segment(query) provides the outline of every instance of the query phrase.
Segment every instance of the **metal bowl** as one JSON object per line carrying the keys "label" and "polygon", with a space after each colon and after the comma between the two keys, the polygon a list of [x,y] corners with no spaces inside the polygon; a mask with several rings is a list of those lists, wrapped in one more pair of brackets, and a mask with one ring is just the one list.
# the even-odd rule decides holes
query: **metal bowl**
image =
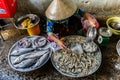
{"label": "metal bowl", "polygon": [[114,28],[111,26],[111,23],[116,22],[114,23],[118,22],[116,23],[120,22],[120,17],[110,17],[112,18],[108,18],[106,22],[107,26],[112,32],[112,33],[116,35],[120,35],[120,30],[115,29],[115,25]]}
{"label": "metal bowl", "polygon": [[98,32],[99,32],[100,35],[104,37],[111,37],[112,35],[112,33],[108,28],[104,27],[100,27]]}
{"label": "metal bowl", "polygon": [[117,51],[119,56],[120,56],[120,39],[117,43],[116,48]]}
{"label": "metal bowl", "polygon": [[[12,52],[19,49],[23,49],[24,48],[24,49],[28,48],[26,49],[30,48],[34,49],[28,52],[28,53],[26,52],[25,52],[22,54],[20,56],[24,54],[28,54],[30,52],[34,51],[33,50],[37,52],[38,50],[39,52],[42,51],[44,49],[48,49],[49,47],[47,46],[51,43],[48,41],[47,42],[44,46],[40,46],[40,47],[34,45],[34,41],[36,38],[40,38],[44,36],[29,36],[24,38],[23,38],[18,41],[13,45],[9,51],[8,56],[8,60],[9,64],[11,67],[12,68],[17,71],[23,72],[27,72],[35,70],[42,67],[49,59],[51,55],[52,51],[53,50],[50,50],[47,56],[48,57],[43,58],[42,64],[38,65],[37,67],[33,67],[34,65],[34,64],[28,67],[22,68],[16,68],[14,64],[15,58],[16,60],[19,56],[20,55],[15,55],[11,54],[14,53]],[[31,41],[32,45],[30,46],[26,46],[26,48],[24,47],[22,47],[22,48],[18,46],[18,43],[23,40],[27,40]],[[35,59],[37,60],[41,59],[40,58],[41,57],[36,57],[39,59]],[[21,60],[20,64],[22,62]],[[38,61],[34,62],[37,63],[37,62]],[[31,61],[30,65],[32,63]]]}
{"label": "metal bowl", "polygon": [[[82,72],[78,72],[77,74],[71,72],[69,73],[68,74],[69,70],[68,72],[69,67],[74,66],[72,65],[68,67],[69,66],[64,66],[69,62],[61,63],[63,61],[56,61],[58,57],[59,59],[60,56],[62,56],[58,54],[65,53],[61,55],[66,56],[68,54],[63,52],[65,51],[61,51],[61,49],[58,53],[58,51],[52,54],[51,57],[51,61],[56,70],[62,74],[63,75],[70,77],[78,78],[79,77],[84,77],[92,74],[96,72],[100,66],[102,61],[102,55],[100,50],[98,47],[98,50],[96,52],[92,53],[88,53],[84,52],[81,54],[74,53],[77,55],[82,55],[87,54],[88,55],[92,55],[97,54],[95,55],[99,56],[96,60],[98,59],[99,61],[98,60],[98,65],[91,68],[90,71],[92,72],[90,72],[87,74],[88,73],[84,74],[82,73],[87,70],[83,70],[85,69],[85,67],[83,68],[82,66],[83,71]],[[86,39],[84,38],[86,37],[78,36],[67,36],[66,38],[65,45],[66,43],[68,47],[69,46],[71,45],[72,47],[72,43],[74,45],[73,43],[75,42],[75,44],[80,44],[84,43]],[[73,59],[73,57],[69,58],[71,57],[67,57],[67,58],[64,59],[71,58],[67,61],[74,61],[70,59]],[[89,61],[87,61],[84,63],[83,61],[83,65],[87,65],[87,63],[85,63]],[[82,63],[82,60],[78,61],[78,62]],[[83,56],[79,59],[81,59],[85,56]],[[69,64],[71,64],[70,62]],[[81,66],[80,64],[79,66]],[[78,71],[77,69],[76,71]],[[61,65],[63,66],[60,66]]]}
{"label": "metal bowl", "polygon": [[15,23],[15,27],[19,29],[26,29],[28,28],[23,28],[21,24],[25,19],[30,18],[33,24],[33,27],[37,25],[39,23],[40,19],[37,15],[33,14],[29,14],[22,16],[20,18],[19,17]]}

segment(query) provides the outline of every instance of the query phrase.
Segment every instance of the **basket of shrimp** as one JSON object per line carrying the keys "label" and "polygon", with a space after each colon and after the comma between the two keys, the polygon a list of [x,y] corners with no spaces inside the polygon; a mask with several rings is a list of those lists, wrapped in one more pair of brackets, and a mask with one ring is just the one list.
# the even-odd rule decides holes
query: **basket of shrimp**
{"label": "basket of shrimp", "polygon": [[[56,70],[62,74],[69,77],[84,77],[92,74],[96,72],[100,66],[101,64],[102,58],[101,49],[100,51],[99,46],[96,51],[92,52],[86,52],[82,49],[82,45],[85,41],[86,40],[85,37],[80,36],[76,36],[72,35],[73,36],[67,36],[66,39],[65,43],[67,47],[67,49],[65,51],[61,50],[56,51],[55,53],[51,54],[51,61]],[[79,49],[73,50],[73,46],[76,44],[80,46],[80,48]]]}

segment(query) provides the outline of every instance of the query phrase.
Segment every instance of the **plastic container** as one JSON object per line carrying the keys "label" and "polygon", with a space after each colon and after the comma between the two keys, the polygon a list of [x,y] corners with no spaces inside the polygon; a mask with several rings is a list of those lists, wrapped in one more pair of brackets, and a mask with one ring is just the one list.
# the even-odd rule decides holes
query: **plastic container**
{"label": "plastic container", "polygon": [[[39,23],[40,19],[37,15],[33,14],[28,14],[19,18],[18,19],[15,23],[16,27],[16,28],[21,29],[26,29],[29,35],[31,36],[35,35],[39,35],[40,33],[40,28]],[[32,25],[31,27],[23,27],[22,24],[27,18],[28,20],[28,17],[31,21]]]}
{"label": "plastic container", "polygon": [[27,29],[28,34],[31,36],[35,35],[39,35],[40,33],[40,27],[38,23],[37,25],[36,25],[32,27]]}
{"label": "plastic container", "polygon": [[112,32],[112,33],[116,35],[120,35],[120,30],[115,29],[110,26],[110,23],[116,22],[120,22],[120,17],[110,17],[112,18],[108,18],[106,22],[107,26]]}
{"label": "plastic container", "polygon": [[100,27],[98,31],[101,36],[107,37],[111,37],[112,35],[112,34],[111,30],[106,27]]}
{"label": "plastic container", "polygon": [[0,37],[0,55],[2,53],[5,47],[3,39]]}
{"label": "plastic container", "polygon": [[[90,73],[86,73],[82,74],[82,73],[87,70],[83,70],[82,72],[75,74],[77,73],[70,73],[72,72],[68,73],[70,71],[65,70],[67,71],[64,71],[66,67],[67,70],[69,67],[64,65],[67,63],[68,63],[69,59],[67,62],[65,62],[64,61],[68,60],[67,59],[68,58],[66,57],[64,57],[65,59],[66,58],[66,59],[66,60],[63,61],[61,61],[58,59],[61,55],[60,56],[59,52],[57,56],[57,52],[55,52],[52,54],[51,55],[51,60],[52,64],[56,70],[62,74],[62,75],[70,77],[75,78],[85,77],[90,75],[96,72],[99,68],[102,62],[102,56],[100,48],[98,47],[96,52],[91,53],[87,53],[85,52],[81,53],[77,53],[77,55],[80,54],[80,55],[85,54],[85,53],[89,55],[90,54],[90,55],[93,54],[94,56],[94,53],[98,56],[100,56],[96,59],[98,60],[98,65],[96,66],[94,66],[93,70],[91,67],[92,72],[91,70]],[[72,41],[73,42],[79,43],[78,42],[78,41],[82,44],[84,41],[85,43],[85,37],[81,36],[72,35],[70,36],[64,37],[66,38],[66,41],[65,43],[68,42],[67,44],[70,45],[68,44],[71,43],[69,44],[73,44],[73,43],[69,42]],[[84,63],[86,66],[86,61]],[[60,67],[63,65],[63,68]],[[63,57],[62,57],[59,59],[62,59]],[[70,63],[68,65],[72,63],[70,61]],[[82,62],[81,59],[80,62]],[[65,63],[63,64],[62,65],[63,62]],[[71,41],[69,41],[67,41],[68,40],[69,40]],[[59,51],[62,52],[64,51]],[[81,56],[84,57],[86,56]],[[63,55],[65,56],[67,55]],[[71,58],[73,58],[72,56]],[[57,61],[57,65],[56,63]],[[62,62],[60,63],[58,62]],[[57,57],[54,57],[55,56]]]}

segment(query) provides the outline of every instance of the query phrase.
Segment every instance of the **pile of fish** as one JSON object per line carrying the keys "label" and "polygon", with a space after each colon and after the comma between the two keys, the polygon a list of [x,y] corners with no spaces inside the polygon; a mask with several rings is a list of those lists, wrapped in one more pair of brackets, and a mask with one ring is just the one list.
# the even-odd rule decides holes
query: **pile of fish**
{"label": "pile of fish", "polygon": [[30,37],[26,38],[21,39],[23,40],[18,41],[18,44],[17,44],[19,48],[29,48],[32,47],[30,48],[38,47],[42,47],[46,45],[47,41],[45,37],[35,37],[30,39]]}
{"label": "pile of fish", "polygon": [[9,53],[9,62],[11,66],[15,69],[21,71],[22,69],[22,72],[27,70],[24,69],[27,69],[28,71],[36,69],[40,67],[49,59],[51,52],[52,52],[50,48],[45,46],[46,44],[47,46],[49,42],[46,40],[46,38],[39,36],[41,37],[37,36],[32,36],[34,37],[27,37],[20,40],[14,44]]}
{"label": "pile of fish", "polygon": [[84,42],[85,38],[78,36],[69,36],[71,37],[67,37],[67,39],[65,43],[67,44],[67,50],[65,51],[60,50],[55,52],[55,53],[52,54],[51,59],[52,62],[54,66],[58,71],[67,76],[74,77],[81,77],[89,75],[95,72],[99,67],[101,63],[101,59],[102,59],[100,50],[98,50],[95,52],[91,53],[87,53],[83,51],[83,53],[81,54],[72,51],[71,48],[74,44],[82,44]]}

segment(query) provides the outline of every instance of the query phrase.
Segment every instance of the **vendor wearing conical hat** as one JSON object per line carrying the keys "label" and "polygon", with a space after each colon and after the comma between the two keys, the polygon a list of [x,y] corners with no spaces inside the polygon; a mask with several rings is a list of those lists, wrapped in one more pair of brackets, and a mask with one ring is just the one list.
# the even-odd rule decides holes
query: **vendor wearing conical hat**
{"label": "vendor wearing conical hat", "polygon": [[95,26],[95,21],[91,18],[89,13],[87,13],[83,10],[79,9],[77,9],[77,7],[75,3],[69,0],[53,0],[47,9],[45,13],[47,18],[47,33],[50,38],[54,41],[55,41],[64,51],[66,47],[62,41],[57,38],[53,32],[54,30],[54,24],[56,23],[63,24],[64,27],[68,27],[68,23],[69,17],[70,17],[75,14],[76,15],[80,15],[82,17],[86,17],[84,18],[88,19],[89,22],[91,26]]}

